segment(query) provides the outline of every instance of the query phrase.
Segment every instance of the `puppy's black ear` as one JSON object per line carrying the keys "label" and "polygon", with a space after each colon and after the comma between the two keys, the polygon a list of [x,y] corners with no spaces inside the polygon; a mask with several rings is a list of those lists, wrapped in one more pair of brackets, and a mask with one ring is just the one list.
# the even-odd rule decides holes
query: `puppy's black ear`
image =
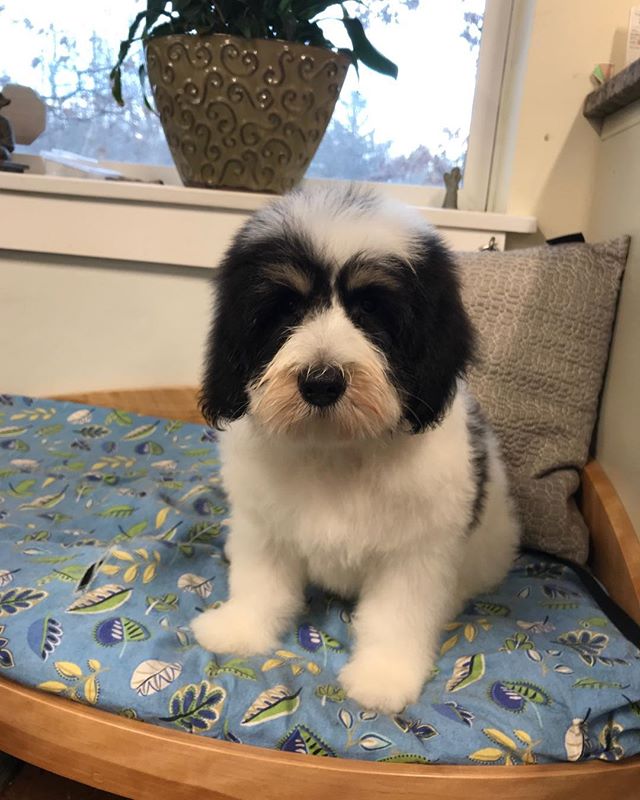
{"label": "puppy's black ear", "polygon": [[232,246],[222,263],[214,279],[214,316],[207,341],[203,382],[200,398],[200,410],[210,425],[220,429],[226,421],[231,421],[240,417],[246,412],[248,405],[247,385],[250,377],[249,357],[245,347],[246,335],[244,296],[241,285],[246,267],[236,246]]}
{"label": "puppy's black ear", "polygon": [[405,410],[407,420],[415,432],[439,423],[454,397],[457,379],[463,376],[474,357],[475,345],[475,333],[462,302],[456,265],[452,255],[434,233],[424,237],[419,254],[412,261],[419,287],[414,299],[414,324],[407,350],[411,353],[412,364],[407,364]]}

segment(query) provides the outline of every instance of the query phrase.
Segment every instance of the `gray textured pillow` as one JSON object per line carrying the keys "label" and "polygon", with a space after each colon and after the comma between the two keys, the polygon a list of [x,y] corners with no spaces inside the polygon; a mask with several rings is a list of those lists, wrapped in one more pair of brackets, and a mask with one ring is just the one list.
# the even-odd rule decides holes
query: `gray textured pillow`
{"label": "gray textured pillow", "polygon": [[524,528],[524,544],[585,563],[588,556],[588,533],[573,498],[580,481],[580,472],[587,460],[607,358],[619,287],[626,260],[629,238],[624,237],[601,244],[568,244],[502,252],[459,253],[464,300],[479,334],[480,362],[470,375],[470,384],[500,438]]}

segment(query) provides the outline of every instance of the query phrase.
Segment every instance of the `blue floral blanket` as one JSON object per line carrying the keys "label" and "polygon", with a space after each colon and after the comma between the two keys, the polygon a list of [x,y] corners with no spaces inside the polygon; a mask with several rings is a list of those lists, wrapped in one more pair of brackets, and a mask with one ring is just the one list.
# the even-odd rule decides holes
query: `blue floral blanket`
{"label": "blue floral blanket", "polygon": [[0,395],[0,677],[123,715],[194,734],[299,753],[392,762],[506,765],[594,759],[617,760],[640,752],[640,650],[604,612],[571,567],[544,556],[522,555],[501,587],[470,602],[464,613],[444,629],[438,665],[419,702],[392,718],[365,711],[346,698],[335,677],[351,649],[350,605],[310,588],[306,612],[278,649],[262,658],[243,659],[206,653],[195,644],[188,625],[194,615],[227,599],[227,565],[223,554],[228,508],[221,484],[215,434],[202,426],[55,401]]}

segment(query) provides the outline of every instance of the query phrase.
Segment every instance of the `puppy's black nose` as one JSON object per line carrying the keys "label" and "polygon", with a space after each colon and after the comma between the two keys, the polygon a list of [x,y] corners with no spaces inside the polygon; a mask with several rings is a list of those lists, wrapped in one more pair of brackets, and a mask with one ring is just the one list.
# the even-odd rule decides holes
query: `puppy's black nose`
{"label": "puppy's black nose", "polygon": [[298,384],[300,393],[304,400],[310,404],[319,407],[324,407],[332,405],[337,402],[346,389],[346,381],[343,373],[338,368],[331,366],[320,366],[301,372],[298,377]]}

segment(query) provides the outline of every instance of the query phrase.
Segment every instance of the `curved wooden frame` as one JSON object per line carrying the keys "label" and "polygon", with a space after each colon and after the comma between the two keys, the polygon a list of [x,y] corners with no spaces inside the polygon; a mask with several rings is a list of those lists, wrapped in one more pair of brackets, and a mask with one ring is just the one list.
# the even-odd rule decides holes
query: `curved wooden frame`
{"label": "curved wooden frame", "polygon": [[[595,800],[612,793],[628,799],[637,796],[640,783],[640,756],[616,764],[594,761],[584,763],[502,767],[381,764],[347,759],[322,759],[278,752],[190,735],[130,720],[0,679],[0,750],[56,773],[108,791],[139,800],[300,800],[400,798],[404,800],[487,800],[502,796],[514,800]],[[617,495],[601,467],[593,461],[584,469],[582,487],[582,511],[591,533],[592,565],[595,573],[622,607],[640,623],[640,543]],[[78,394],[64,398],[89,404],[123,407],[142,413],[199,421],[195,390],[189,388],[140,391]]]}

